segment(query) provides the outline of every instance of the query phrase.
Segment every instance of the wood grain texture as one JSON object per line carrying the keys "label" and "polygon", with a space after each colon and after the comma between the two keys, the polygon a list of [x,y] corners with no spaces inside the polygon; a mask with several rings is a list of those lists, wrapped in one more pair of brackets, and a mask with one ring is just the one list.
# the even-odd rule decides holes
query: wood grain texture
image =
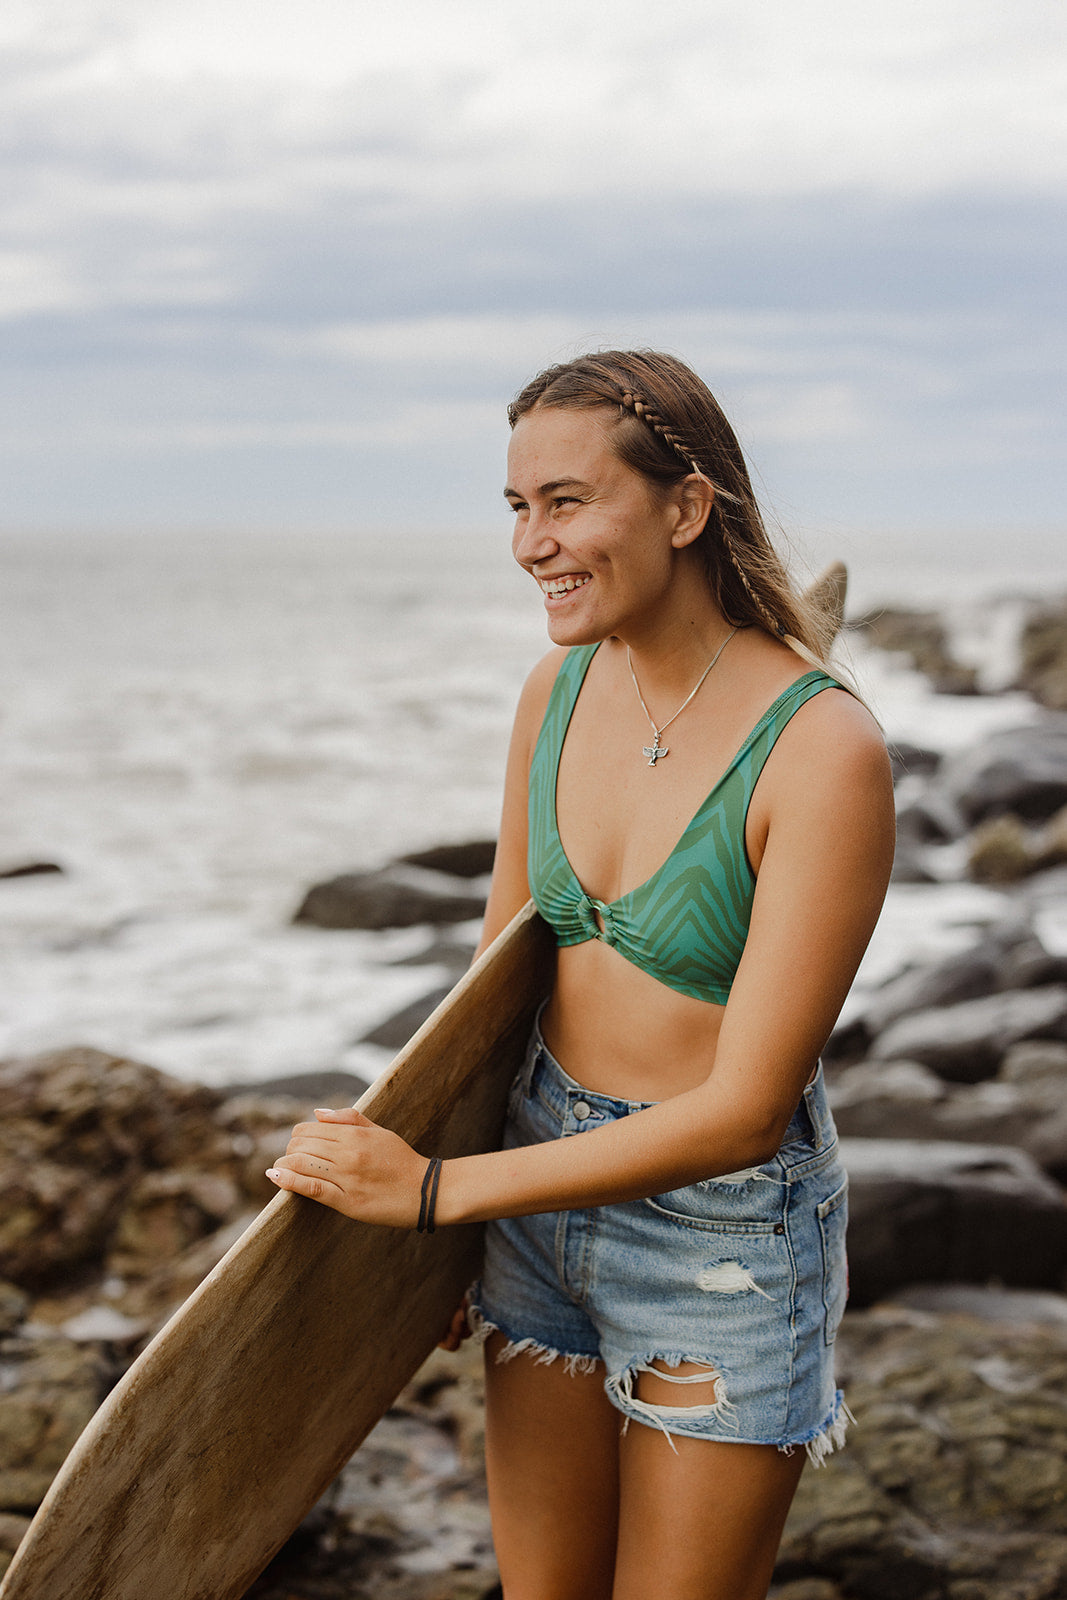
{"label": "wood grain texture", "polygon": [[[49,1491],[0,1588],[0,1600],[228,1600],[241,1595],[293,1530],[435,1345],[480,1262],[482,1226],[447,1228],[429,1236],[357,1223],[299,1196],[280,1192],[138,1359],[89,1424]],[[550,986],[554,957],[553,937],[530,904],[481,958],[358,1105],[425,1153],[453,1156],[497,1146],[508,1084],[522,1053],[535,1010]]]}

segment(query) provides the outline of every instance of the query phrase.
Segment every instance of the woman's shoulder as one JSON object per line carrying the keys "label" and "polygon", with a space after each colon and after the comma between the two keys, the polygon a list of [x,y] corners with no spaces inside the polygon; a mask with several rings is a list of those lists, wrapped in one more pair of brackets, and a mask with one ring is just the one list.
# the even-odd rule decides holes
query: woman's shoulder
{"label": "woman's shoulder", "polygon": [[[798,776],[802,770],[806,780],[836,785],[860,783],[891,787],[891,772],[885,738],[872,713],[849,687],[826,672],[817,691],[800,705],[780,735],[777,767],[784,776]],[[802,676],[814,679],[814,668]]]}
{"label": "woman's shoulder", "polygon": [[543,721],[553,689],[560,672],[571,653],[568,648],[553,646],[534,666],[527,677],[520,695],[516,717],[516,728],[531,729],[535,737]]}

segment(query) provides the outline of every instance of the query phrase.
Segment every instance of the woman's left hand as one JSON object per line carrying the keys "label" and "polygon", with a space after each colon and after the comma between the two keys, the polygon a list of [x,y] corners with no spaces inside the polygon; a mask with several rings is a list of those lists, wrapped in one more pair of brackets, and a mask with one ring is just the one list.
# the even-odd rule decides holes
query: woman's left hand
{"label": "woman's left hand", "polygon": [[315,1109],[316,1122],[296,1125],[285,1153],[265,1174],[279,1187],[299,1193],[355,1219],[386,1226],[414,1228],[419,1218],[421,1187],[428,1162],[398,1135],[375,1124],[354,1109]]}

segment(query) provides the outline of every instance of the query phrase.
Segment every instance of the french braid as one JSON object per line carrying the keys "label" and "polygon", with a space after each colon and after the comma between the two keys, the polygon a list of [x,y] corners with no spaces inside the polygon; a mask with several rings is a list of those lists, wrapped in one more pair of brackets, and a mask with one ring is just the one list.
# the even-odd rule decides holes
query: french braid
{"label": "french braid", "polygon": [[739,556],[729,518],[722,508],[721,501],[738,499],[713,483],[699,461],[691,445],[680,435],[639,395],[630,390],[622,390],[620,403],[633,415],[650,428],[685,461],[688,466],[715,489],[712,514],[716,519],[724,550],[762,625],[772,634],[782,638],[786,631],[784,624],[774,616],[756,591]]}

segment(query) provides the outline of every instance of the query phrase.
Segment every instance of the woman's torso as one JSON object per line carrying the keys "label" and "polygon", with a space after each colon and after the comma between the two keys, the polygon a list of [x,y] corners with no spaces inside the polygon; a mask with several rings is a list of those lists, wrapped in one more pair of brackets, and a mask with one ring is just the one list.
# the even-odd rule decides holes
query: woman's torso
{"label": "woman's torso", "polygon": [[834,680],[804,668],[795,655],[768,640],[739,636],[735,659],[662,738],[671,754],[651,769],[641,751],[652,737],[629,680],[624,648],[615,641],[567,655],[552,691],[531,766],[530,888],[561,936],[557,982],[542,1024],[551,1047],[573,1075],[593,1089],[634,1098],[661,1099],[693,1087],[710,1072],[730,981],[740,955],[769,820],[768,787],[760,777],[794,716]]}

